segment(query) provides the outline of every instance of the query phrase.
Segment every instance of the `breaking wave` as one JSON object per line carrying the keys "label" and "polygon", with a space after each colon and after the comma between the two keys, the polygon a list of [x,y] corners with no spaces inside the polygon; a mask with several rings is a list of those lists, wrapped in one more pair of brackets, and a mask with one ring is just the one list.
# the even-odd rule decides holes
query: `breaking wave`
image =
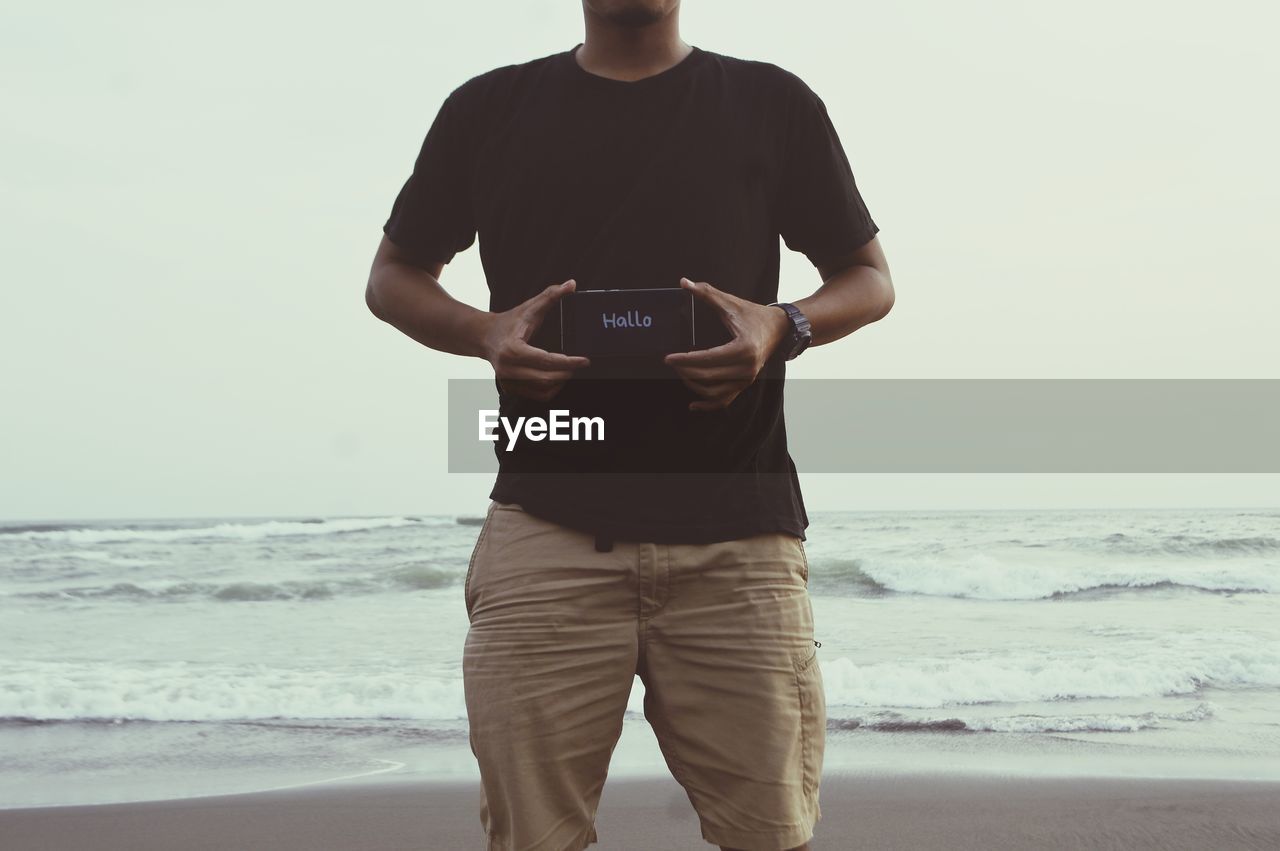
{"label": "breaking wave", "polygon": [[140,541],[166,542],[200,539],[228,539],[251,540],[283,536],[315,536],[366,531],[418,524],[444,525],[452,522],[443,519],[396,516],[385,517],[288,520],[271,520],[252,522],[229,522],[192,526],[152,525],[129,525],[114,527],[79,524],[32,524],[0,527],[0,540],[27,540],[86,544]]}

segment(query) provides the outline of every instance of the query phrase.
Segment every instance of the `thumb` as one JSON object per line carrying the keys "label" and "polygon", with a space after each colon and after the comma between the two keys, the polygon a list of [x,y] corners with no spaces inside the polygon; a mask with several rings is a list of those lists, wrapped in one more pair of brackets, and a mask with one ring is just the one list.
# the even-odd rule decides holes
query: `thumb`
{"label": "thumb", "polygon": [[525,321],[535,324],[541,320],[559,299],[577,288],[577,282],[571,278],[560,284],[553,284],[525,302]]}

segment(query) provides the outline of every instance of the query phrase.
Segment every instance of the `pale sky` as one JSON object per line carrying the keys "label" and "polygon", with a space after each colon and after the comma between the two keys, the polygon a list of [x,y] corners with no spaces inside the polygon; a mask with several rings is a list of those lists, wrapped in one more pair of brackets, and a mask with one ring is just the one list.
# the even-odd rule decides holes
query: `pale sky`
{"label": "pale sky", "polygon": [[[443,391],[447,377],[485,376],[489,366],[424,349],[366,312],[362,293],[382,225],[442,98],[464,80],[490,69],[568,49],[584,38],[578,0],[496,0],[486,3],[9,3],[0,15],[0,233],[0,379],[0,519],[482,512],[490,478],[445,474]],[[681,35],[704,50],[773,62],[801,76],[827,103],[892,266],[898,301],[889,317],[841,342],[808,351],[790,370],[794,377],[1024,377],[1277,378],[1280,255],[1274,248],[1280,209],[1280,124],[1271,105],[1280,69],[1272,41],[1280,15],[1266,2],[1082,2],[1052,7],[1022,2],[771,2],[684,0]],[[811,509],[1280,504],[1280,477],[809,476],[804,481]],[[445,268],[441,282],[459,298],[484,306],[483,274],[475,245]],[[819,283],[807,259],[783,249],[782,296],[799,299]]]}

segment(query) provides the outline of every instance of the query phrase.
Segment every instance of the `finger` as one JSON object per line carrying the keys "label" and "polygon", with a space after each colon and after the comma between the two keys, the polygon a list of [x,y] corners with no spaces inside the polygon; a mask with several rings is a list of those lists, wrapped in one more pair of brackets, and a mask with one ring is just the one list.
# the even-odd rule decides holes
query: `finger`
{"label": "finger", "polygon": [[582,368],[590,365],[590,360],[585,357],[555,353],[530,345],[526,340],[516,340],[507,351],[508,358],[513,364],[533,367],[546,370],[573,370]]}
{"label": "finger", "polygon": [[749,379],[735,378],[701,378],[681,377],[682,384],[700,396],[713,396],[732,391],[740,391],[751,383]]}
{"label": "finger", "polygon": [[696,282],[686,278],[680,278],[680,285],[702,300],[718,308],[724,308],[728,303],[730,296],[707,282]]}
{"label": "finger", "polygon": [[694,392],[705,399],[711,400],[728,395],[738,395],[746,384],[741,381],[732,380],[730,381],[711,381],[685,382],[687,386]]}
{"label": "finger", "polygon": [[750,380],[755,378],[756,373],[752,365],[741,361],[737,361],[729,364],[714,364],[706,366],[696,364],[690,365],[686,364],[673,367],[674,371],[683,379],[703,381],[715,381]]}
{"label": "finger", "polygon": [[546,370],[519,365],[514,365],[504,369],[500,380],[564,382],[572,378],[574,374],[570,371],[556,370]]}
{"label": "finger", "polygon": [[562,283],[549,286],[539,293],[528,300],[524,304],[524,328],[528,333],[524,334],[525,340],[538,325],[553,304],[566,294],[576,289],[576,282],[573,278]]}
{"label": "finger", "polygon": [[705,367],[734,364],[744,362],[747,354],[747,348],[738,337],[729,342],[710,348],[685,352],[672,353],[664,357],[664,364],[674,368],[693,367]]}
{"label": "finger", "polygon": [[676,375],[683,379],[691,381],[701,381],[704,385],[712,381],[744,381],[748,383],[755,378],[754,372],[741,366],[711,366],[706,369],[698,369],[698,367],[682,367],[676,371]]}

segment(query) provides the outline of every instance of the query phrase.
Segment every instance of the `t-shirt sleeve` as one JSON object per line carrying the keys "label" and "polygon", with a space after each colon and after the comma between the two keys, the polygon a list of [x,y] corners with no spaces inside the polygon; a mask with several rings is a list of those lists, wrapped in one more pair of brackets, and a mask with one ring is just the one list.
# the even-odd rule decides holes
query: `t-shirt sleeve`
{"label": "t-shirt sleeve", "polygon": [[469,248],[477,237],[469,191],[472,158],[476,141],[471,138],[469,117],[456,89],[443,102],[423,141],[412,171],[397,195],[383,230],[387,237],[415,261],[449,263],[457,253]]}
{"label": "t-shirt sleeve", "polygon": [[871,240],[879,229],[871,217],[857,186],[846,154],[821,98],[799,79],[795,77],[787,109],[776,216],[778,230],[788,248],[806,255],[815,266],[825,265],[848,254]]}

